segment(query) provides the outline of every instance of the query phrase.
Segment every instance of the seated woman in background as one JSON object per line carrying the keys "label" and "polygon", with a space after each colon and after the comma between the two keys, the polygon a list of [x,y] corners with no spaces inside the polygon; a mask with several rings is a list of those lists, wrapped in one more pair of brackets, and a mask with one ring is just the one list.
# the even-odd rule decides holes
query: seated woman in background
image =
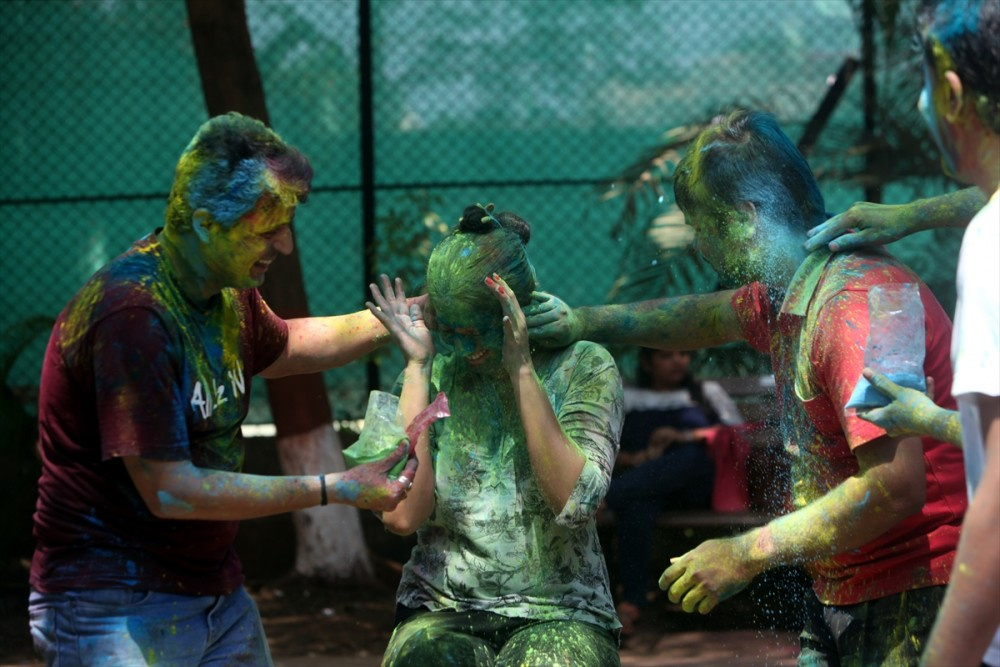
{"label": "seated woman in background", "polygon": [[617,570],[623,591],[617,610],[626,636],[631,634],[646,604],[650,578],[649,570],[654,531],[659,514],[668,509],[710,509],[716,469],[706,443],[711,427],[721,424],[740,424],[743,420],[735,404],[718,383],[695,381],[690,370],[691,352],[639,348],[636,387],[625,387],[625,418],[615,472],[605,503],[616,514]]}
{"label": "seated woman in background", "polygon": [[448,665],[487,666],[618,665],[618,630],[606,565],[596,532],[595,514],[611,480],[623,412],[622,385],[613,357],[600,345],[581,341],[562,349],[530,351],[521,305],[529,304],[536,280],[525,250],[530,230],[528,223],[510,212],[493,215],[491,207],[468,207],[458,227],[433,250],[427,272],[433,339],[419,307],[408,307],[400,284],[371,285],[375,304],[368,305],[388,329],[406,357],[400,404],[406,424],[428,404],[429,397],[442,390],[448,397],[451,417],[434,423],[414,444],[419,465],[410,494],[382,519],[388,530],[402,535],[417,532],[418,541],[404,567],[397,595],[397,624],[383,658],[385,667]]}

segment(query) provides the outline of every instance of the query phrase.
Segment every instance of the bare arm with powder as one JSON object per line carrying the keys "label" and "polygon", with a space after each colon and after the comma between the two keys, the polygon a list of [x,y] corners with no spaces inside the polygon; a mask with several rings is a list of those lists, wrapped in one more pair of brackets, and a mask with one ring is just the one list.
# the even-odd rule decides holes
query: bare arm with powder
{"label": "bare arm with powder", "polygon": [[503,362],[514,388],[514,392],[526,438],[529,456],[536,478],[547,503],[554,514],[560,514],[567,502],[586,463],[586,458],[580,448],[563,430],[535,371],[531,356],[524,314],[511,289],[501,277],[494,273],[492,278],[487,277],[485,281],[500,303],[503,311],[504,337]]}
{"label": "bare arm with powder", "polygon": [[986,198],[980,188],[972,187],[947,194],[899,205],[887,205],[864,202],[856,202],[846,211],[835,216],[809,230],[805,247],[809,252],[826,246],[833,252],[848,251],[867,246],[887,244],[917,232],[935,228],[965,227],[976,213],[986,204]]}
{"label": "bare arm with powder", "polygon": [[879,426],[892,436],[896,437],[929,435],[935,439],[962,447],[962,435],[958,412],[940,406],[934,403],[934,385],[932,376],[926,377],[927,393],[901,386],[891,381],[884,375],[866,368],[863,373],[872,386],[892,400],[887,406],[858,410],[858,416]]}
{"label": "bare arm with powder", "polygon": [[[432,338],[424,320],[422,308],[416,303],[408,303],[400,279],[391,284],[387,276],[381,275],[381,288],[374,283],[369,286],[373,299],[368,305],[369,309],[387,329],[402,351],[406,360],[400,402],[403,423],[408,424],[429,404],[429,379],[435,350]],[[414,532],[430,517],[435,505],[435,476],[429,448],[429,436],[426,429],[413,445],[416,459],[419,463],[412,489],[396,508],[381,515],[381,519],[388,530],[399,535],[408,535]]]}
{"label": "bare arm with powder", "polygon": [[995,534],[1000,521],[1000,397],[976,394],[976,402],[980,416],[985,454],[985,464],[982,478],[965,515],[951,580],[944,600],[921,661],[922,667],[945,667],[956,664],[979,664],[993,634],[1000,625],[1000,578],[997,571],[1000,560],[1000,542]]}
{"label": "bare arm with powder", "polygon": [[[277,360],[259,374],[263,377],[271,379],[297,374],[318,372],[350,363],[379,348],[390,340],[388,332],[382,322],[368,309],[344,315],[300,318],[286,320],[288,327],[288,340],[285,348]],[[424,305],[427,299],[426,294],[406,300],[408,304]]]}
{"label": "bare arm with powder", "polygon": [[731,305],[732,291],[720,291],[711,293],[645,301],[629,304],[571,308],[555,296],[539,292],[535,294],[535,299],[525,310],[528,332],[532,342],[552,347],[563,346],[582,339],[602,343],[629,344],[662,349],[689,350],[716,346],[742,339],[742,334],[736,314]]}
{"label": "bare arm with powder", "polygon": [[799,564],[834,555],[859,547],[877,537],[905,518],[920,510],[926,496],[922,442],[917,438],[899,439],[883,437],[857,447],[855,452],[860,468],[857,474],[845,480],[817,500],[794,512],[774,520],[764,526],[731,538],[709,540],[671,562],[659,579],[660,588],[667,591],[671,602],[680,603],[685,611],[707,613],[719,603],[743,589],[756,575],[779,565]]}
{"label": "bare arm with powder", "polygon": [[[266,476],[201,468],[189,461],[161,461],[135,456],[125,456],[122,460],[141,497],[152,514],[160,518],[175,519],[241,520],[263,517],[320,505],[322,496],[320,476]],[[410,461],[399,478],[387,476],[389,471],[406,453],[406,446],[401,446],[393,455],[381,461],[359,466],[348,471],[325,474],[328,502],[352,505],[364,509],[386,510],[394,507],[405,496],[405,490],[416,471],[416,461]]]}

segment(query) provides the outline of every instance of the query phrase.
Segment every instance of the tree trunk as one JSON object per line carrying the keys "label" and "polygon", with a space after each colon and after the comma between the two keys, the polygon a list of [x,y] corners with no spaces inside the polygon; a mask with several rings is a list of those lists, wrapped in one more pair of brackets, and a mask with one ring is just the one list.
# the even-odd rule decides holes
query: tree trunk
{"label": "tree trunk", "polygon": [[[270,125],[263,89],[252,48],[243,0],[186,0],[192,37],[208,113],[213,116],[236,110]],[[286,474],[317,474],[345,469],[339,437],[332,427],[332,415],[322,374],[316,373],[267,381],[270,406],[277,430],[277,445],[282,468]],[[297,542],[295,573],[334,581],[356,581],[371,578],[373,571],[365,545],[358,510],[348,505],[335,505],[293,513]],[[260,292],[276,314],[286,319],[308,316],[309,312],[298,251],[274,263]]]}

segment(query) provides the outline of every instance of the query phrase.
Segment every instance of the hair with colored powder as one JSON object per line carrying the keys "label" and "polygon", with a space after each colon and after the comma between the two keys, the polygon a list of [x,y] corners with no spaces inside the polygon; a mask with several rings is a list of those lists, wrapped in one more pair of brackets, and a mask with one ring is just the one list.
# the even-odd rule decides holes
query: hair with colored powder
{"label": "hair with colored powder", "polygon": [[530,239],[530,224],[515,213],[505,212],[494,215],[491,206],[474,205],[466,208],[457,227],[439,243],[430,256],[427,269],[428,289],[432,302],[444,298],[459,300],[468,304],[500,307],[495,298],[484,285],[484,279],[494,273],[500,275],[514,292],[521,306],[527,305],[536,286],[536,277],[525,248]]}
{"label": "hair with colored powder", "polygon": [[166,213],[166,225],[177,230],[190,228],[193,211],[205,208],[214,220],[228,228],[253,208],[262,196],[272,196],[286,206],[293,206],[306,200],[311,184],[313,170],[307,158],[295,148],[284,142],[279,135],[258,120],[233,112],[212,118],[202,125],[179,159]]}
{"label": "hair with colored powder", "polygon": [[751,202],[762,215],[781,223],[799,228],[810,228],[826,219],[825,203],[808,163],[771,115],[757,111],[738,110],[720,118],[700,134],[678,164],[674,177],[675,200],[680,208],[687,211],[710,208],[712,200],[734,209],[744,202]]}
{"label": "hair with colored powder", "polygon": [[[943,75],[942,69],[952,69],[958,74],[967,95],[973,99],[979,119],[994,132],[1000,134],[1000,0],[925,0],[917,14],[918,30],[922,40],[925,60],[930,68],[939,77]],[[935,45],[939,45],[951,62],[941,62],[942,58],[935,51]]]}

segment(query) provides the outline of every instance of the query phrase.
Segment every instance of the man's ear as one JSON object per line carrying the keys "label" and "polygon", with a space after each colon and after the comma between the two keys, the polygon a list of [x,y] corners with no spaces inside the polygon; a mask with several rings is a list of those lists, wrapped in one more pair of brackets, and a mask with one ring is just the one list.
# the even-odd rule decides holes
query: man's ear
{"label": "man's ear", "polygon": [[202,243],[208,243],[210,234],[210,228],[213,223],[209,212],[203,208],[198,208],[192,214],[191,227]]}
{"label": "man's ear", "polygon": [[743,213],[747,214],[751,221],[756,221],[757,216],[756,207],[753,202],[748,200],[744,200],[739,203],[737,207]]}
{"label": "man's ear", "polygon": [[945,90],[948,97],[947,102],[948,102],[945,116],[948,121],[954,123],[958,118],[962,110],[963,98],[963,87],[962,82],[958,74],[952,70],[945,71],[944,78],[947,85]]}

